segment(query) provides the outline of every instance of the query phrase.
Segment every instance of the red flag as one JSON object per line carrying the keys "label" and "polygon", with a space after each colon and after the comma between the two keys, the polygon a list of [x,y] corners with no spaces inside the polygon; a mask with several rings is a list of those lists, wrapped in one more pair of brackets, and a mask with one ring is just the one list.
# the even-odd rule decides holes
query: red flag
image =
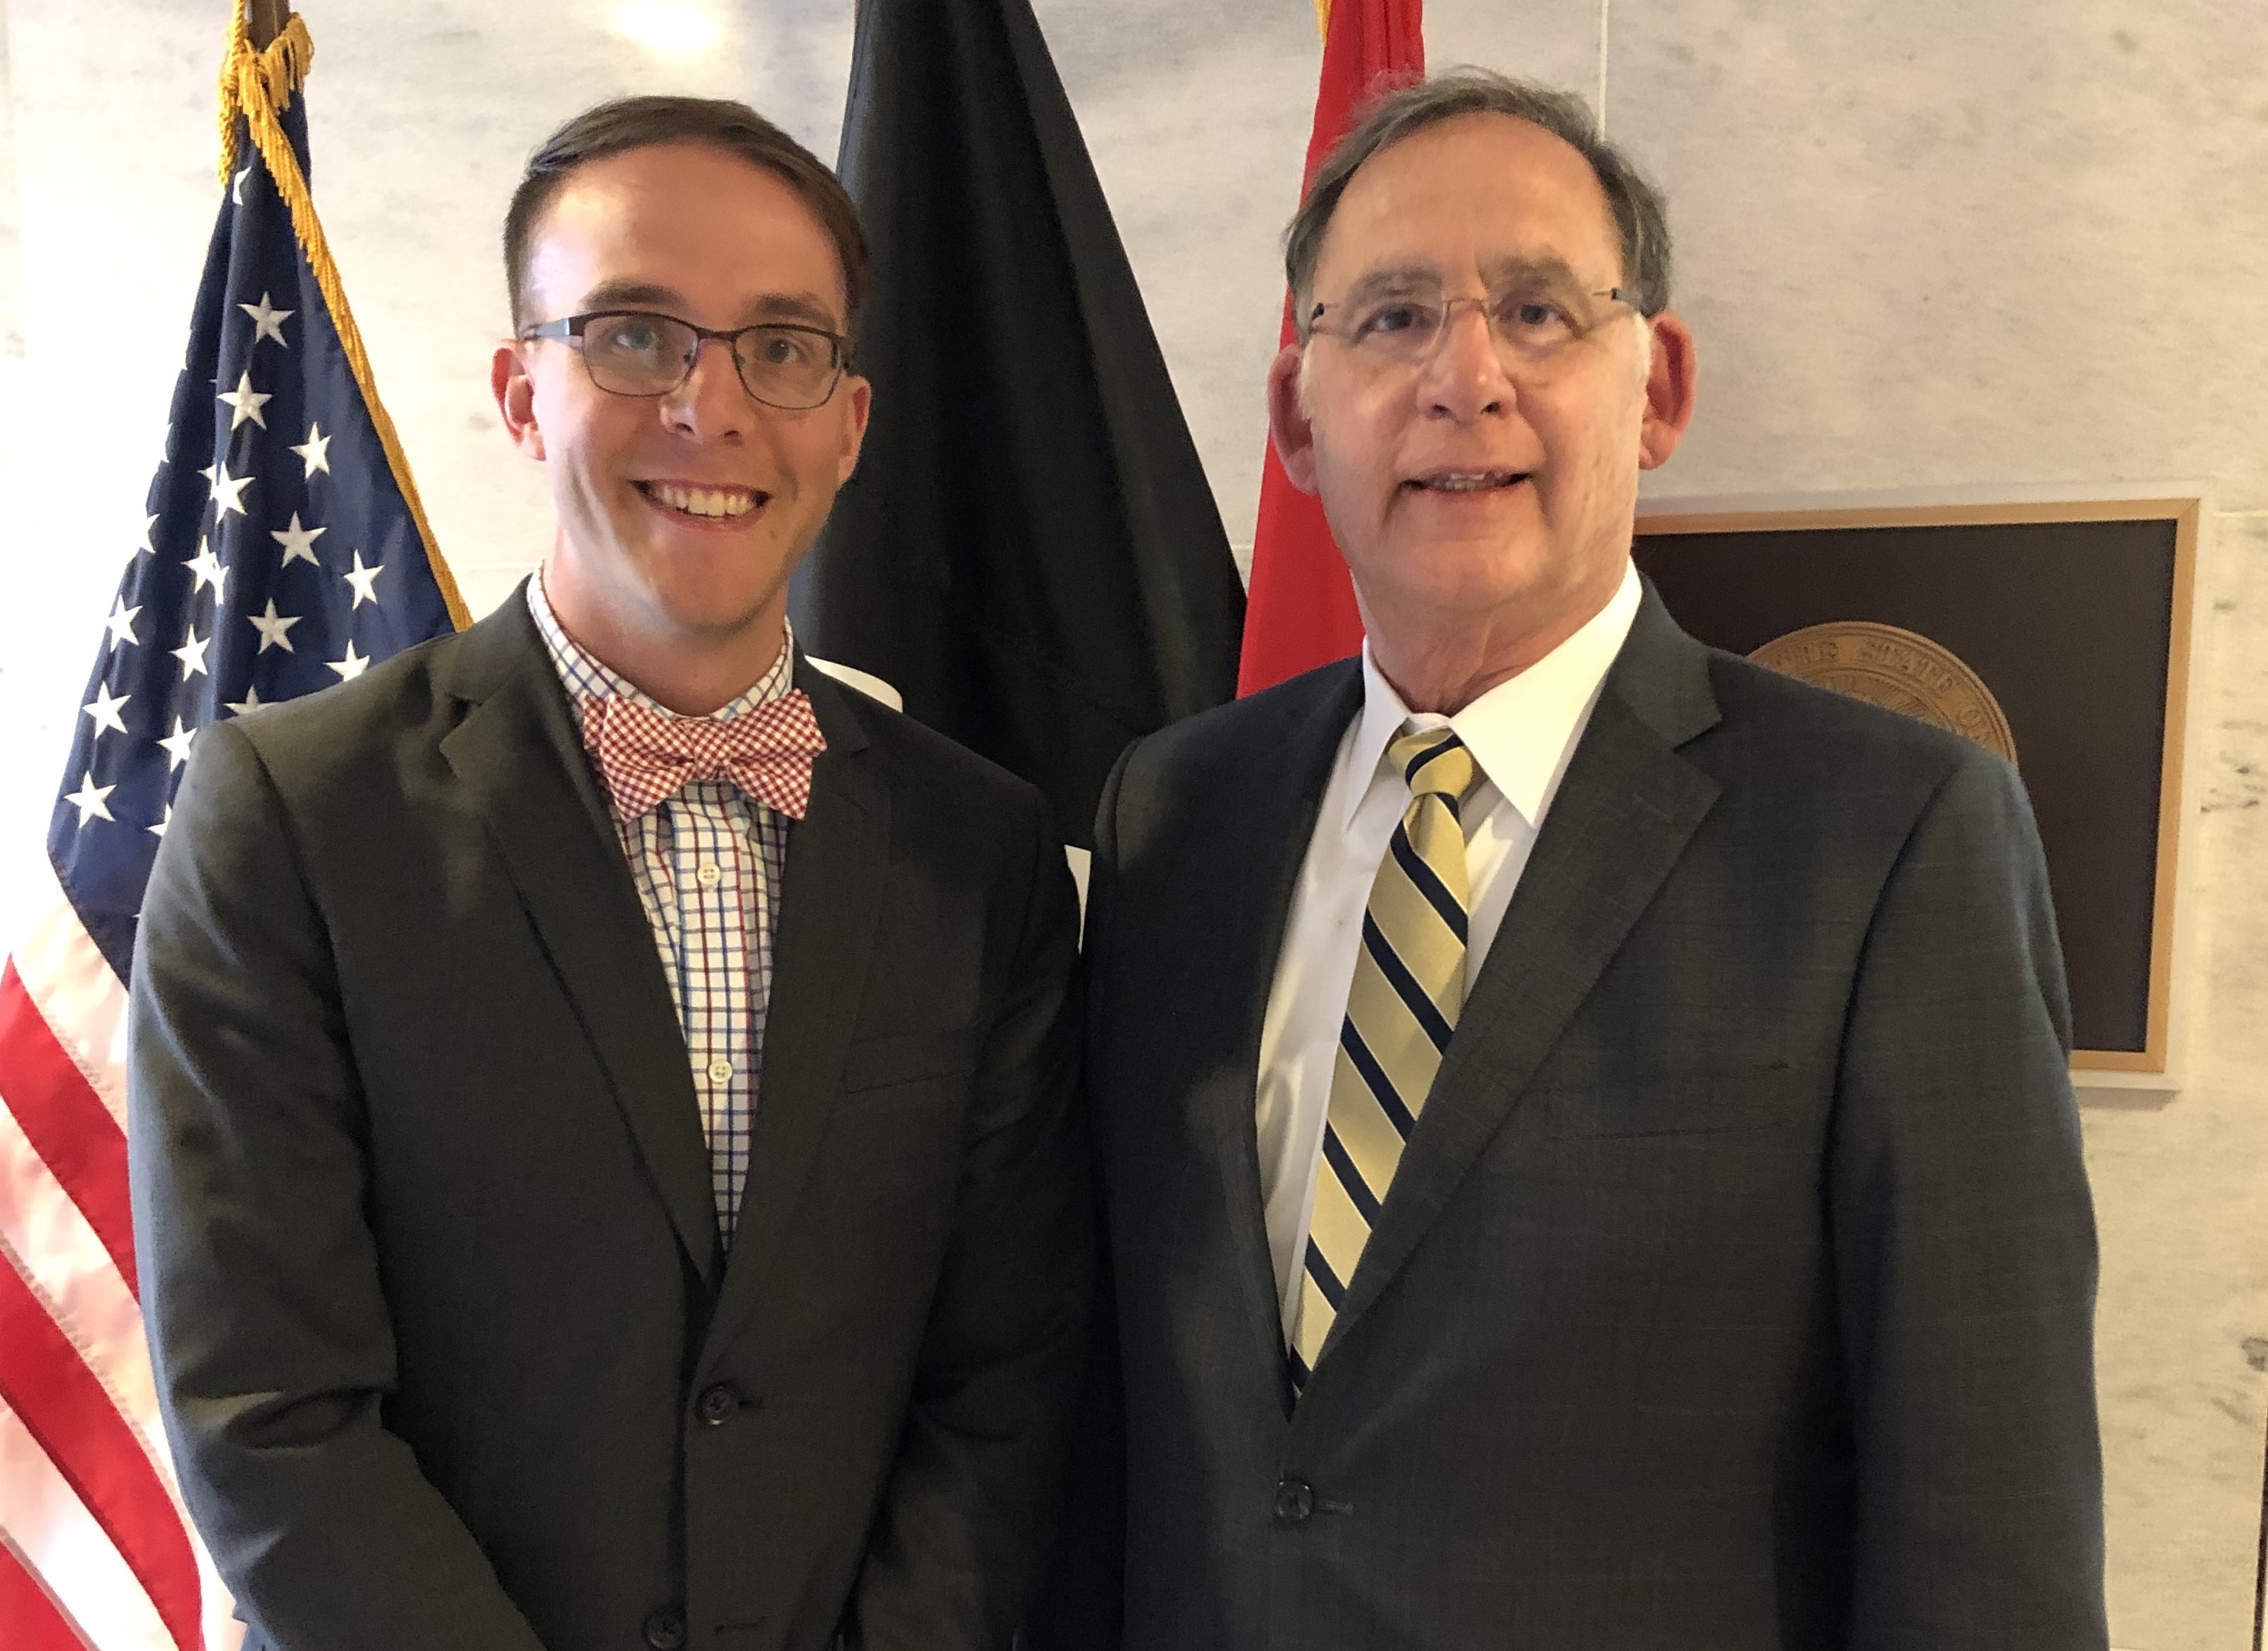
{"label": "red flag", "polygon": [[[1297,490],[1285,474],[1271,443],[1265,455],[1238,679],[1239,696],[1252,693],[1315,667],[1358,652],[1364,636],[1345,564],[1333,540],[1318,498]],[[1325,42],[1317,100],[1302,185],[1303,199],[1323,158],[1352,126],[1357,114],[1381,85],[1412,81],[1423,75],[1422,0],[1326,0]],[[1295,331],[1287,293],[1280,342],[1293,343]]]}

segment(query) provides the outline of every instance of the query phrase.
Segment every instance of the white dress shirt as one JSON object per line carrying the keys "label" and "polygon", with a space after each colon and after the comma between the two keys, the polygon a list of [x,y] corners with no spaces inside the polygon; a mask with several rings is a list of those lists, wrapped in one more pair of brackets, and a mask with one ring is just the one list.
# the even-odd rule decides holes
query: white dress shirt
{"label": "white dress shirt", "polygon": [[1467,980],[1476,978],[1510,902],[1542,822],[1639,606],[1641,586],[1627,564],[1622,585],[1602,609],[1550,654],[1450,717],[1410,711],[1364,648],[1364,705],[1340,743],[1292,903],[1263,1021],[1259,1057],[1256,1124],[1265,1218],[1287,1345],[1294,1339],[1302,1294],[1299,1286],[1337,1049],[1370,888],[1410,795],[1401,774],[1385,761],[1388,744],[1407,726],[1454,728],[1484,776],[1461,813],[1467,842],[1469,903]]}

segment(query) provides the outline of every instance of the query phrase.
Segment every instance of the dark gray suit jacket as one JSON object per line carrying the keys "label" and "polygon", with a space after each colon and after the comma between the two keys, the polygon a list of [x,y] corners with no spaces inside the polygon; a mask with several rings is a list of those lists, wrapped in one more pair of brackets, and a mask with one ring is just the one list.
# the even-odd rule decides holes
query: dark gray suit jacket
{"label": "dark gray suit jacket", "polygon": [[[1131,749],[1102,801],[1089,924],[1090,1093],[1104,1179],[1124,1420],[1123,1643],[1144,1651],[1513,1647],[1527,1651],[2074,1650],[2103,1646],[2099,1456],[2090,1363],[2095,1249],[2066,1057],[2066,991],[2036,833],[2014,774],[1967,742],[1701,647],[1648,594],[1525,869],[1310,1384],[1295,1403],[1286,1376],[1254,1141],[1257,1041],[1293,885],[1336,747],[1361,698],[1351,661],[1174,726]],[[1106,1507],[1108,1463],[1087,1463],[1080,1503]],[[1090,1533],[1071,1542],[1073,1560],[1108,1550]]]}
{"label": "dark gray suit jacket", "polygon": [[826,741],[806,817],[791,830],[751,1167],[737,1240],[722,1254],[689,1064],[646,919],[552,667],[517,596],[483,623],[307,701],[217,725],[202,734],[148,891],[134,977],[131,1142],[137,1251],[161,1397],[188,1502],[261,1645],[504,1651],[697,1647],[1004,1646],[1020,1617],[1053,1499],[1091,1281],[1086,1146],[1076,1104],[1075,903],[1057,837],[1030,787],[798,662]]}

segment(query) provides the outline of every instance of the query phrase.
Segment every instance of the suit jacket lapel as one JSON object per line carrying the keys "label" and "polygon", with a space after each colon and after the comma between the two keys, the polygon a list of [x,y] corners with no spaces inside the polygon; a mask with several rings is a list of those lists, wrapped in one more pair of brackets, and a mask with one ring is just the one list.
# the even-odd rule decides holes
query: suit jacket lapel
{"label": "suit jacket lapel", "polygon": [[[1230,948],[1209,979],[1218,981],[1219,1003],[1241,1009],[1243,1018],[1233,1029],[1236,1081],[1209,1085],[1234,1267],[1241,1278],[1263,1354],[1278,1371],[1285,1370],[1280,1303],[1267,1232],[1256,1124],[1259,1052],[1265,1014],[1294,893],[1342,738],[1363,703],[1359,663],[1350,661],[1322,682],[1321,696],[1299,707],[1248,763],[1233,807],[1224,805],[1219,817],[1233,822],[1236,848],[1213,861],[1225,881],[1204,903],[1210,913],[1208,943]],[[1288,1411],[1292,1397],[1286,1375],[1283,1396]]]}
{"label": "suit jacket lapel", "polygon": [[887,775],[858,719],[856,694],[815,671],[799,655],[794,682],[808,695],[828,748],[814,765],[808,811],[791,829],[774,949],[773,985],[765,1021],[760,1092],[737,1230],[708,1347],[725,1345],[746,1320],[779,1247],[827,1124],[858,1016],[863,981],[877,930],[889,862],[891,800]]}
{"label": "suit jacket lapel", "polygon": [[1678,630],[1649,586],[1630,636],[1608,679],[1467,1004],[1320,1359],[1326,1356],[1390,1281],[1505,1118],[1673,867],[1719,792],[1716,782],[1676,755],[1676,748],[1718,720],[1705,649]]}
{"label": "suit jacket lapel", "polygon": [[461,638],[446,686],[472,704],[440,748],[486,824],[562,984],[578,1012],[619,1108],[696,1272],[714,1280],[718,1243],[710,1162],[681,1033],[653,940],[614,826],[575,730],[570,708],[523,599],[516,595]]}

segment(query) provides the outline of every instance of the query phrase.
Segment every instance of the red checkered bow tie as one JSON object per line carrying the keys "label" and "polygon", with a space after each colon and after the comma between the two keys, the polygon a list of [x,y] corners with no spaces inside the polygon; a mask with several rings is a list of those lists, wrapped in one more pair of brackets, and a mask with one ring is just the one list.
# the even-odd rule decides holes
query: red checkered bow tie
{"label": "red checkered bow tie", "polygon": [[798,820],[807,812],[814,759],[827,748],[806,695],[798,689],[726,720],[670,717],[625,697],[593,700],[585,709],[582,735],[623,820],[636,819],[695,781],[728,779],[753,800]]}

